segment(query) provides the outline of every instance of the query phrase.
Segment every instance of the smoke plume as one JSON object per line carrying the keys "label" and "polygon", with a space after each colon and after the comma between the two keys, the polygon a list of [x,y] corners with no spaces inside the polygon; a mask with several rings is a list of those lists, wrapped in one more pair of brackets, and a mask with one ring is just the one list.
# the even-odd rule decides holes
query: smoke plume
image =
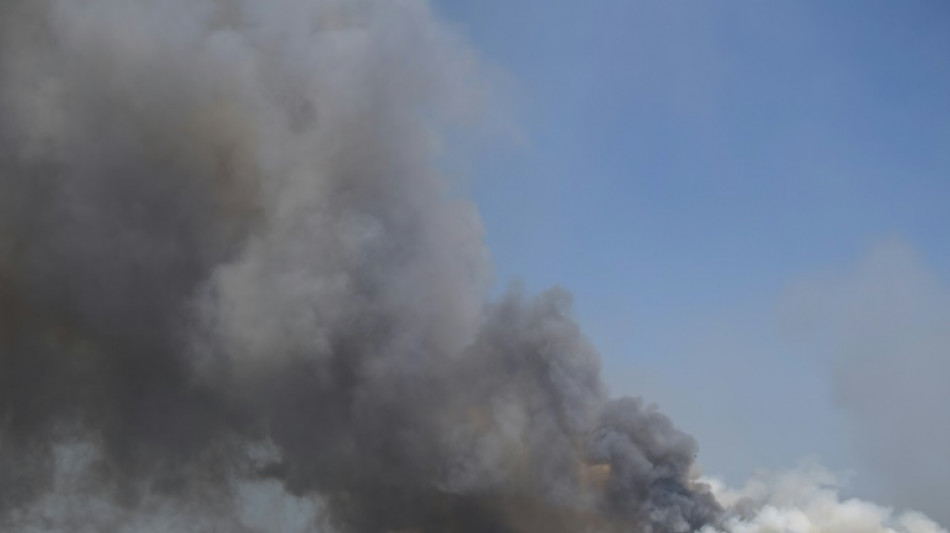
{"label": "smoke plume", "polygon": [[557,289],[531,298],[515,290],[495,302],[486,301],[487,259],[473,207],[456,197],[436,166],[442,134],[475,118],[484,95],[477,59],[418,2],[339,1],[43,0],[3,4],[0,58],[0,425],[0,499],[5,530],[253,530],[246,511],[275,489],[296,500],[326,528],[343,532],[528,531],[637,530],[661,533],[694,530],[716,519],[720,509],[705,485],[689,477],[697,445],[652,407],[632,398],[609,400],[599,377],[598,358],[571,319],[569,297]]}
{"label": "smoke plume", "polygon": [[828,355],[834,365],[835,398],[845,415],[854,450],[881,487],[876,491],[895,504],[914,506],[945,524],[950,522],[946,496],[950,489],[950,391],[945,381],[950,374],[950,296],[945,282],[910,245],[894,238],[877,245],[853,268],[808,279],[792,287],[786,296],[787,320],[811,351]]}
{"label": "smoke plume", "polygon": [[896,513],[891,509],[856,499],[845,499],[840,496],[841,483],[835,475],[818,467],[805,465],[797,470],[778,474],[764,473],[751,480],[740,490],[730,490],[715,480],[710,480],[717,498],[729,509],[722,519],[720,528],[705,526],[701,533],[715,533],[720,530],[733,533],[769,533],[773,532],[804,533],[817,531],[840,533],[947,533],[944,529],[922,514],[915,512]]}
{"label": "smoke plume", "polygon": [[[477,57],[418,1],[350,0],[8,0],[0,6],[0,528],[12,531],[91,531],[580,532],[777,531],[765,522],[777,500],[769,495],[732,501],[719,485],[695,478],[696,442],[640,398],[610,399],[600,378],[598,357],[572,320],[569,295],[556,289],[532,297],[514,289],[494,300],[488,299],[489,263],[475,212],[437,168],[447,132],[477,122],[489,95]],[[933,533],[939,529],[919,521],[900,533]]]}

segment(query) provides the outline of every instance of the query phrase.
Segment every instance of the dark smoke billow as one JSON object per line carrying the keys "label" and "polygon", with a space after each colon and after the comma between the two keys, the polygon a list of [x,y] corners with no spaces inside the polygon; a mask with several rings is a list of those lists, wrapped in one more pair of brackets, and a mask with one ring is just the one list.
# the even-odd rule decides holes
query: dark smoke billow
{"label": "dark smoke billow", "polygon": [[0,526],[19,531],[200,531],[285,530],[277,523],[254,527],[246,513],[275,491],[313,511],[312,529],[354,532],[692,531],[717,520],[721,512],[708,487],[689,476],[697,445],[654,408],[634,399],[610,400],[600,379],[597,356],[570,317],[568,296],[557,289],[531,298],[517,290],[486,303],[487,259],[473,207],[454,196],[436,167],[442,132],[477,118],[484,93],[477,62],[462,44],[431,19],[424,2],[251,0],[7,0],[0,9]]}

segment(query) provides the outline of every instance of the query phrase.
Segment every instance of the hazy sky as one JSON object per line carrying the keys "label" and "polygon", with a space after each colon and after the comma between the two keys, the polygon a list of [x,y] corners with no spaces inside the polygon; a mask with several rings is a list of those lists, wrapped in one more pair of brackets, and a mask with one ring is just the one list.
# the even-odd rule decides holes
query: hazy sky
{"label": "hazy sky", "polygon": [[518,277],[532,290],[558,283],[573,291],[580,321],[603,354],[605,373],[616,393],[642,394],[658,403],[699,440],[704,469],[738,483],[756,469],[794,467],[803,457],[817,457],[829,467],[855,471],[854,492],[924,509],[946,524],[950,517],[939,501],[950,487],[950,393],[946,382],[950,375],[950,247],[946,235],[950,218],[950,4],[938,1],[901,2],[661,1],[437,0],[434,6],[504,73],[503,92],[525,142],[493,148],[479,166],[474,187],[501,284]]}

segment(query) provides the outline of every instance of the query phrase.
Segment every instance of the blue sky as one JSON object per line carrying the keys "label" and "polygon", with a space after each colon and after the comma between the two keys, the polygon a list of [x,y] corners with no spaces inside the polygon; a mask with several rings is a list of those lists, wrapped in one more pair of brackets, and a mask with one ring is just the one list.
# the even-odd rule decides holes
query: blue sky
{"label": "blue sky", "polygon": [[[877,322],[857,320],[869,298],[882,308],[882,320],[890,325],[893,299],[921,309],[907,315],[945,318],[943,302],[929,308],[909,287],[925,286],[940,294],[950,278],[950,248],[946,234],[950,217],[950,4],[938,1],[786,2],[754,0],[690,1],[589,0],[584,2],[437,0],[434,9],[468,38],[486,59],[505,73],[504,95],[526,142],[492,148],[480,161],[474,186],[500,284],[518,278],[534,291],[557,283],[573,291],[579,319],[603,355],[606,378],[616,393],[641,394],[656,401],[699,440],[704,468],[738,483],[756,469],[793,467],[802,457],[815,456],[832,468],[855,470],[859,493],[889,493],[903,504],[900,488],[857,441],[874,437],[862,432],[861,400],[849,400],[840,378],[865,364],[845,353],[846,340],[872,334]],[[926,351],[942,361],[950,360],[950,344],[892,350],[881,356],[896,361]],[[939,395],[921,400],[923,412],[937,411]],[[950,456],[934,452],[933,465],[949,469]]]}

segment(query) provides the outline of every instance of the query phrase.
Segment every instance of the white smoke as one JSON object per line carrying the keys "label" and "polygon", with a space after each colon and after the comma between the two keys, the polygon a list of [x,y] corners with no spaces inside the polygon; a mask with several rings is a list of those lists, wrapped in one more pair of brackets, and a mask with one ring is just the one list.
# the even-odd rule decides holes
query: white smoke
{"label": "white smoke", "polygon": [[751,480],[741,489],[730,489],[714,478],[709,481],[717,498],[726,509],[726,515],[719,527],[709,526],[702,529],[704,533],[723,531],[731,533],[948,533],[945,529],[919,512],[895,510],[858,499],[844,498],[840,494],[842,485],[837,475],[816,466],[807,466],[797,470],[775,474],[762,474]]}

